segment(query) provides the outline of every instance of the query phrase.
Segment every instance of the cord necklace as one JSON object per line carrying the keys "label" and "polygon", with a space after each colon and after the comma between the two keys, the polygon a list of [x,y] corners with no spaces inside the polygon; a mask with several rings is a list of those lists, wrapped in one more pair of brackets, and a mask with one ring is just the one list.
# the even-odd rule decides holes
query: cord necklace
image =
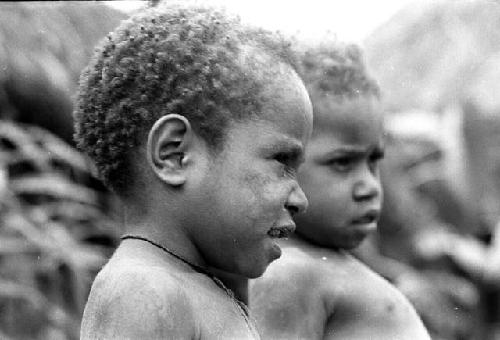
{"label": "cord necklace", "polygon": [[234,295],[234,293],[224,285],[222,281],[215,276],[206,269],[189,261],[166,247],[151,240],[147,238],[136,235],[126,234],[120,237],[121,240],[132,239],[143,241],[148,243],[162,250],[168,254],[172,256],[186,264],[190,267],[197,272],[205,275],[211,279],[216,285],[224,291],[237,306],[237,307],[244,319],[249,329],[252,334],[256,333],[250,323],[248,307]]}

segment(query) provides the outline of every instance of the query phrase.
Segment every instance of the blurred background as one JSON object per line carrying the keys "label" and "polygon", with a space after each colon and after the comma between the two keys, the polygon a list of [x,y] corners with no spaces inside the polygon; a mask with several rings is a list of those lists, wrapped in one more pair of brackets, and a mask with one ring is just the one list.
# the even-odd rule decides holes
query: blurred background
{"label": "blurred background", "polygon": [[[365,50],[365,59],[371,73],[380,83],[386,112],[387,148],[382,174],[386,199],[378,233],[356,250],[355,255],[394,284],[411,300],[436,340],[500,340],[500,3],[485,0],[425,1],[396,0],[306,1],[235,1],[213,0],[238,11],[244,20],[313,40],[334,35],[340,40],[359,44]],[[116,246],[119,229],[119,205],[96,178],[92,163],[74,149],[72,138],[72,100],[80,72],[87,63],[96,43],[130,14],[149,3],[136,1],[115,2],[40,2],[0,3],[0,339],[78,339],[80,319],[92,279]]]}

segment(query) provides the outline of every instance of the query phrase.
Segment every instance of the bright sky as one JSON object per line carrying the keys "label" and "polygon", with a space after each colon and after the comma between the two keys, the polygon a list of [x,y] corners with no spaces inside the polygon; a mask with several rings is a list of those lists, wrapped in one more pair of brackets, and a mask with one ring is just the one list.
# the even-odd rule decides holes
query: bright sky
{"label": "bright sky", "polygon": [[[229,8],[238,12],[244,19],[269,29],[278,29],[288,33],[295,33],[300,32],[304,37],[314,39],[329,31],[335,34],[339,40],[361,44],[366,37],[376,28],[387,20],[400,9],[409,3],[429,1],[428,0],[298,0],[210,0],[210,1],[223,4]],[[146,3],[138,1],[113,1],[112,5],[125,10],[129,10],[137,8]]]}

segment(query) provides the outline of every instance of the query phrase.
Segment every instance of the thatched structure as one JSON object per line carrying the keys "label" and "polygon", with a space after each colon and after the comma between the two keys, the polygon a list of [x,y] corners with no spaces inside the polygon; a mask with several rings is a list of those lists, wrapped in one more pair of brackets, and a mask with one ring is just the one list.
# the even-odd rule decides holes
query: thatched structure
{"label": "thatched structure", "polygon": [[108,196],[91,173],[91,166],[87,159],[70,146],[72,138],[72,97],[77,85],[79,74],[89,60],[94,45],[118,24],[126,15],[99,2],[27,2],[23,3],[0,3],[0,339],[77,339],[81,314],[92,279],[109,254],[117,238],[116,229],[106,214],[105,203],[109,203]]}
{"label": "thatched structure", "polygon": [[72,125],[71,116],[72,106],[71,97],[76,87],[79,74],[88,61],[94,45],[118,24],[126,15],[99,2],[26,2],[14,3],[0,3],[0,118],[38,125],[46,128],[62,137],[67,141],[72,141]]}

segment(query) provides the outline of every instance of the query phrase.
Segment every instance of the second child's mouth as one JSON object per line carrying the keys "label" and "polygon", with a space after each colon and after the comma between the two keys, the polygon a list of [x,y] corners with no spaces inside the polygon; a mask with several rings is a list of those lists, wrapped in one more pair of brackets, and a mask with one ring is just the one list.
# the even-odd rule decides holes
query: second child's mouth
{"label": "second child's mouth", "polygon": [[368,224],[375,223],[378,221],[380,213],[378,212],[380,211],[372,210],[374,211],[369,211],[369,212],[365,214],[360,217],[353,220],[352,223],[357,224]]}

